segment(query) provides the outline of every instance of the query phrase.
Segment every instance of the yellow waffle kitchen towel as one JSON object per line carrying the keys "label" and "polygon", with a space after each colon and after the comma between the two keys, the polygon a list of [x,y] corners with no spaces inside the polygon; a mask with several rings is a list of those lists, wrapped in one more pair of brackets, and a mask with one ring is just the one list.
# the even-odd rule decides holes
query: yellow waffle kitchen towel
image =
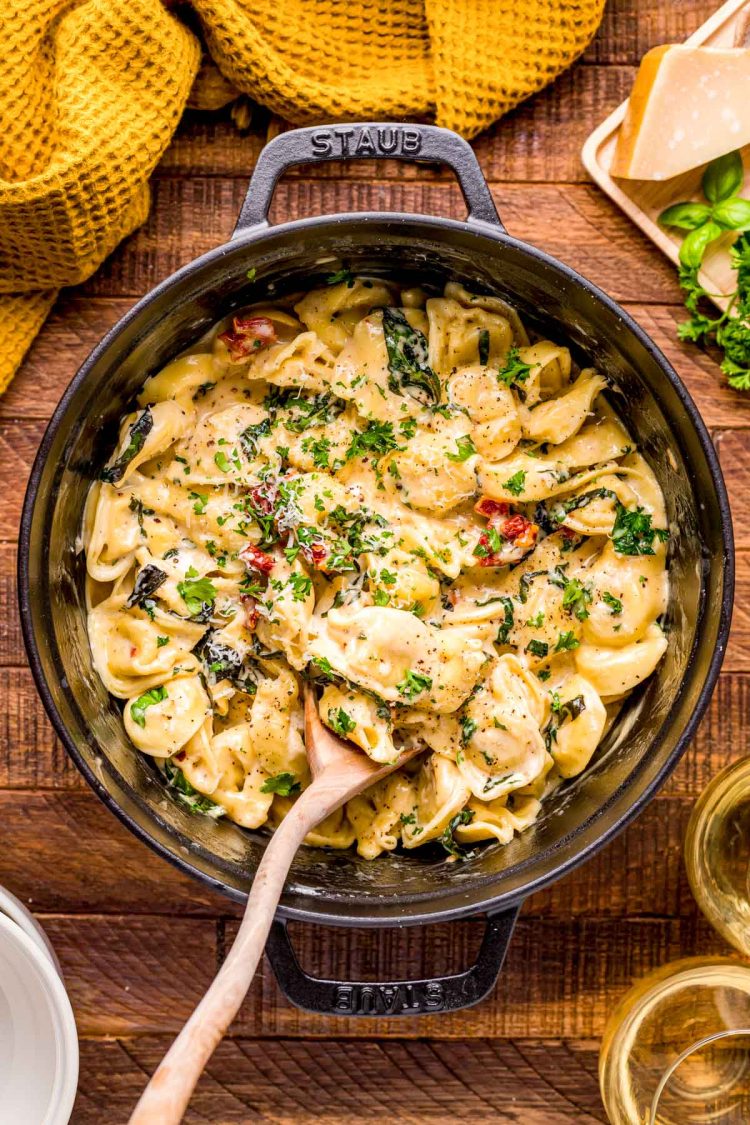
{"label": "yellow waffle kitchen towel", "polygon": [[[580,54],[592,37],[601,19],[604,0],[191,0],[189,5],[166,0],[0,0],[0,393],[7,386],[54,301],[58,288],[86,280],[121,240],[146,220],[149,204],[148,179],[170,141],[186,104],[215,109],[241,92],[294,123],[375,118],[430,118],[471,138],[525,98],[550,82]],[[202,66],[198,26],[210,56]]]}

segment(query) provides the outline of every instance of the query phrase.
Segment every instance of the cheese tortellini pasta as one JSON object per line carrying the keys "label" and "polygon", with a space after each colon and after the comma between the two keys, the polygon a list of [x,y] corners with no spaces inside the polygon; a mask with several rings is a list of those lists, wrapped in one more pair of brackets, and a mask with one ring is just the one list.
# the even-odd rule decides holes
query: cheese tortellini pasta
{"label": "cheese tortellini pasta", "polygon": [[379,764],[394,764],[405,749],[419,752],[315,829],[308,843],[357,850],[367,858],[436,841],[455,857],[483,839],[505,844],[536,820],[550,791],[585,769],[628,694],[654,672],[668,644],[660,623],[668,605],[665,504],[653,472],[603,396],[607,380],[593,368],[577,369],[563,343],[529,338],[516,312],[499,297],[474,294],[451,282],[442,294],[343,271],[301,295],[240,311],[146,381],[87,503],[83,533],[88,578],[89,634],[96,669],[109,692],[123,702],[124,727],[136,750],[151,757],[174,797],[202,815],[226,816],[244,828],[275,827],[310,781],[304,744],[302,683],[315,684],[321,721]]}

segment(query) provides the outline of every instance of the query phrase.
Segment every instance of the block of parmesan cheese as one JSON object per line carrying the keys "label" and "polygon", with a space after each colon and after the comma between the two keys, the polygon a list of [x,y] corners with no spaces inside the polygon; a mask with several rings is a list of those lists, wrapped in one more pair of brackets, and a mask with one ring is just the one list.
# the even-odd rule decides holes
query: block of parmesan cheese
{"label": "block of parmesan cheese", "polygon": [[611,174],[631,179],[664,180],[690,170],[750,142],[750,48],[713,48],[683,45],[668,45],[651,49],[642,60],[619,134]]}

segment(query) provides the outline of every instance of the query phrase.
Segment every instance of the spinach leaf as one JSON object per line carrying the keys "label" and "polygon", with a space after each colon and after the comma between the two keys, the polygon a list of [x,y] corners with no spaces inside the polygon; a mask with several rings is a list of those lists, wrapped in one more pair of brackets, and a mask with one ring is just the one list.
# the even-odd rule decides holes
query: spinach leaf
{"label": "spinach leaf", "polygon": [[225,815],[225,809],[206,796],[198,792],[187,779],[182,771],[169,760],[164,761],[164,772],[167,780],[167,784],[181,803],[187,806],[191,812],[204,814],[216,820]]}
{"label": "spinach leaf", "polygon": [[428,342],[422,332],[412,327],[400,309],[385,307],[383,311],[383,329],[388,357],[389,374],[388,385],[390,390],[397,394],[403,394],[405,388],[411,387],[413,397],[431,404],[439,403],[441,396],[440,381],[428,364]]}
{"label": "spinach leaf", "polygon": [[193,649],[193,653],[202,663],[207,680],[213,685],[223,679],[229,680],[238,689],[252,695],[256,693],[261,674],[255,662],[250,658],[243,659],[240,653],[231,647],[222,643],[216,639],[216,630],[210,628]]}
{"label": "spinach leaf", "polygon": [[463,809],[450,820],[449,824],[437,840],[450,855],[459,859],[469,859],[475,854],[474,850],[468,850],[460,846],[455,840],[454,835],[455,829],[461,826],[470,824],[474,818],[475,812],[469,809]]}
{"label": "spinach leaf", "polygon": [[130,428],[128,445],[119,458],[113,463],[103,469],[99,478],[106,483],[115,484],[119,483],[124,476],[130,463],[141,450],[148,435],[153,427],[153,417],[150,407],[146,407]]}
{"label": "spinach leaf", "polygon": [[145,712],[147,708],[163,701],[168,698],[168,693],[163,685],[158,685],[144,693],[131,703],[130,710],[132,720],[139,726],[145,729]]}
{"label": "spinach leaf", "polygon": [[499,599],[503,605],[504,611],[504,619],[498,630],[495,643],[502,645],[508,643],[508,638],[514,624],[514,615],[513,602],[510,597],[504,596]]}
{"label": "spinach leaf", "polygon": [[551,747],[557,740],[558,731],[567,719],[574,720],[579,717],[586,708],[585,700],[583,695],[579,695],[561,704],[556,694],[553,703],[553,713],[547,725],[542,731],[547,749],[551,751]]}
{"label": "spinach leaf", "polygon": [[166,580],[167,574],[154,565],[150,564],[141,569],[137,575],[133,590],[126,602],[126,607],[142,606],[144,600],[150,597]]}

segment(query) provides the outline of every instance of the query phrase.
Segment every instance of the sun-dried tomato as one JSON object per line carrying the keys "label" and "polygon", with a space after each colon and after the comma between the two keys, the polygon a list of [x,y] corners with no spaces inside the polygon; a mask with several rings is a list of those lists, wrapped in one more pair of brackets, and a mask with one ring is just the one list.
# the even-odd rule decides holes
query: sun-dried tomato
{"label": "sun-dried tomato", "polygon": [[222,332],[218,338],[225,343],[230,353],[230,357],[234,362],[238,362],[250,356],[262,348],[277,342],[276,330],[273,323],[268,317],[260,316],[234,316],[232,322],[234,330]]}
{"label": "sun-dried tomato", "polygon": [[239,557],[245,564],[248,568],[265,575],[269,575],[275,565],[275,561],[273,557],[252,544],[247,544],[239,551]]}
{"label": "sun-dried tomato", "polygon": [[474,511],[481,516],[491,521],[498,517],[504,517],[508,515],[511,506],[507,502],[497,501],[487,497],[481,497],[474,506]]}
{"label": "sun-dried tomato", "polygon": [[244,594],[239,596],[245,612],[245,624],[247,629],[252,631],[256,628],[259,617],[258,604],[257,600],[251,595]]}
{"label": "sun-dried tomato", "polygon": [[508,540],[516,540],[521,536],[532,526],[531,522],[524,516],[520,514],[516,514],[505,520],[499,529],[504,538]]}
{"label": "sun-dried tomato", "polygon": [[265,483],[254,486],[249,493],[252,506],[263,515],[270,515],[274,510],[277,491],[276,486],[269,483]]}

